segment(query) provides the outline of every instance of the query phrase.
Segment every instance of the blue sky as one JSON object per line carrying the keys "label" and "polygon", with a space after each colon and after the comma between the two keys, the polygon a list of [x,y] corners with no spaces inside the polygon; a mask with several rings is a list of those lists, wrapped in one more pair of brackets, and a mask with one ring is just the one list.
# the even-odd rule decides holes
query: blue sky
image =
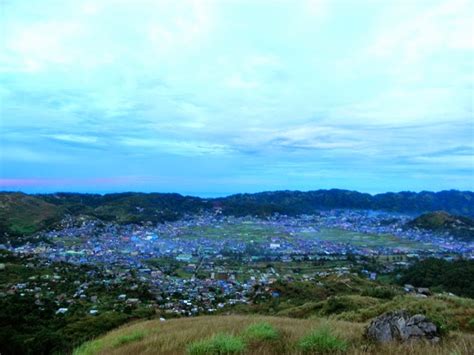
{"label": "blue sky", "polygon": [[374,193],[383,191],[460,189],[474,190],[474,125],[473,121],[474,42],[474,2],[467,0],[423,1],[298,0],[286,1],[232,0],[160,1],[156,0],[44,1],[2,0],[1,8],[0,77],[1,140],[0,151],[0,189],[34,192],[69,191],[107,192],[116,191],[164,191],[207,196],[281,189],[345,188]]}

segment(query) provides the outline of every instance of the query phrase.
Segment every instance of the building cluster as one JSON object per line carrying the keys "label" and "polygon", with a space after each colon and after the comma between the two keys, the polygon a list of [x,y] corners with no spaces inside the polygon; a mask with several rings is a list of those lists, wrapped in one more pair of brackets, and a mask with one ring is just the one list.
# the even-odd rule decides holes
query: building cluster
{"label": "building cluster", "polygon": [[[241,218],[210,214],[189,217],[178,221],[154,225],[121,225],[93,220],[65,221],[61,229],[41,233],[44,242],[16,247],[4,246],[17,254],[34,255],[48,262],[65,262],[75,265],[93,265],[102,268],[107,277],[97,282],[118,283],[134,278],[147,285],[154,296],[156,305],[168,314],[191,315],[215,311],[228,305],[250,302],[249,295],[258,286],[268,287],[278,279],[312,279],[327,271],[301,272],[283,272],[272,267],[261,267],[261,263],[287,263],[292,265],[305,261],[316,261],[323,258],[333,260],[345,258],[349,255],[370,257],[383,255],[436,256],[451,254],[472,258],[474,254],[474,243],[460,241],[445,235],[404,228],[410,216],[389,213],[361,211],[331,210],[317,214],[294,217],[276,215],[267,219],[248,217]],[[90,285],[86,282],[77,281],[77,289],[70,300],[73,305],[76,299],[95,297],[86,290]],[[17,285],[10,292],[33,292],[35,296],[46,290],[39,290],[34,279],[29,285]],[[131,305],[141,302],[140,298],[132,295],[122,294],[116,296],[116,301]],[[68,304],[58,300],[59,312],[68,312]],[[342,273],[348,271],[335,268],[333,272]],[[368,277],[375,279],[376,275],[369,272]],[[95,314],[99,311],[92,307],[91,314]]]}

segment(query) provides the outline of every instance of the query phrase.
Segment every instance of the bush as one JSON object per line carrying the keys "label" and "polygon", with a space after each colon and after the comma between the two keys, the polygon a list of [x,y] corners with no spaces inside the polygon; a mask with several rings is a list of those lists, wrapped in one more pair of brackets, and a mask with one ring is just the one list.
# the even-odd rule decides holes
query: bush
{"label": "bush", "polygon": [[273,326],[266,322],[259,323],[253,324],[246,328],[243,334],[244,338],[250,341],[259,341],[274,340],[278,338],[278,332]]}
{"label": "bush", "polygon": [[359,307],[351,298],[342,296],[340,297],[334,296],[329,298],[328,298],[321,311],[325,315],[337,314],[340,313],[358,309]]}
{"label": "bush", "polygon": [[366,288],[366,289],[362,291],[361,295],[375,298],[384,299],[393,299],[397,294],[393,288],[385,287],[376,287],[374,288]]}
{"label": "bush", "polygon": [[201,340],[193,343],[189,346],[187,350],[189,355],[194,355],[231,354],[240,353],[245,350],[245,343],[241,338],[230,335],[224,334],[218,334],[209,339]]}
{"label": "bush", "polygon": [[347,342],[344,340],[339,338],[331,333],[331,331],[326,327],[315,330],[301,339],[298,344],[298,347],[304,352],[328,353],[341,352],[345,352],[347,348]]}

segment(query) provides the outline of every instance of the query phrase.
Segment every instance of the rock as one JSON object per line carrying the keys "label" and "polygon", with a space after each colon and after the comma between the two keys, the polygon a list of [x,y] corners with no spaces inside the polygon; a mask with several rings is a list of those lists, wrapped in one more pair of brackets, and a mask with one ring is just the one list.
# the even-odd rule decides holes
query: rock
{"label": "rock", "polygon": [[389,341],[409,342],[413,341],[426,340],[432,343],[437,343],[440,339],[440,334],[435,324],[429,321],[424,315],[418,314],[411,316],[407,311],[401,310],[399,311],[389,312],[385,313],[374,319],[366,329],[366,334],[367,338],[380,343],[391,342]]}
{"label": "rock", "polygon": [[430,296],[431,294],[431,290],[430,292],[429,288],[418,288],[417,291],[420,294],[424,294],[422,295]]}

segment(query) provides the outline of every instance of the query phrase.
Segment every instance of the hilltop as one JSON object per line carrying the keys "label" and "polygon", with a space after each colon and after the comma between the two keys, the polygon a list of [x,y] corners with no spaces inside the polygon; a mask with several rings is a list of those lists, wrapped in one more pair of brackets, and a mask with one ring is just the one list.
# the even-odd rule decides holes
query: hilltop
{"label": "hilltop", "polygon": [[413,192],[386,193],[374,195],[346,190],[331,189],[304,192],[296,191],[282,191],[232,195],[227,197],[210,199],[167,193],[136,193],[132,192],[101,195],[96,194],[63,193],[28,195],[29,194],[6,192],[0,193],[0,236],[15,236],[30,235],[41,229],[53,226],[61,220],[65,215],[80,216],[125,224],[150,222],[155,223],[178,220],[186,215],[209,211],[219,211],[225,215],[243,216],[248,215],[263,217],[277,213],[289,215],[310,214],[326,209],[346,209],[379,210],[417,214],[443,209],[450,213],[465,216],[474,216],[474,193],[469,191]]}
{"label": "hilltop", "polygon": [[444,232],[449,234],[455,236],[467,239],[474,239],[474,220],[468,217],[462,216],[452,215],[444,211],[436,211],[429,213],[423,214],[413,220],[406,225],[411,228],[416,228],[439,232]]}
{"label": "hilltop", "polygon": [[[322,353],[339,352],[350,354],[454,354],[468,354],[474,346],[474,335],[464,333],[454,333],[441,344],[433,346],[423,343],[407,345],[392,344],[378,345],[367,342],[363,336],[365,324],[319,318],[297,319],[282,317],[228,315],[226,316],[206,316],[191,318],[174,319],[165,321],[153,320],[134,323],[115,330],[100,338],[84,344],[74,351],[74,355],[111,354],[197,354],[215,354],[219,352],[205,352],[213,345],[222,349],[239,349],[241,354],[304,354],[303,340],[309,341],[308,334],[316,334],[320,337],[315,342]],[[219,341],[214,337],[219,334]]]}

